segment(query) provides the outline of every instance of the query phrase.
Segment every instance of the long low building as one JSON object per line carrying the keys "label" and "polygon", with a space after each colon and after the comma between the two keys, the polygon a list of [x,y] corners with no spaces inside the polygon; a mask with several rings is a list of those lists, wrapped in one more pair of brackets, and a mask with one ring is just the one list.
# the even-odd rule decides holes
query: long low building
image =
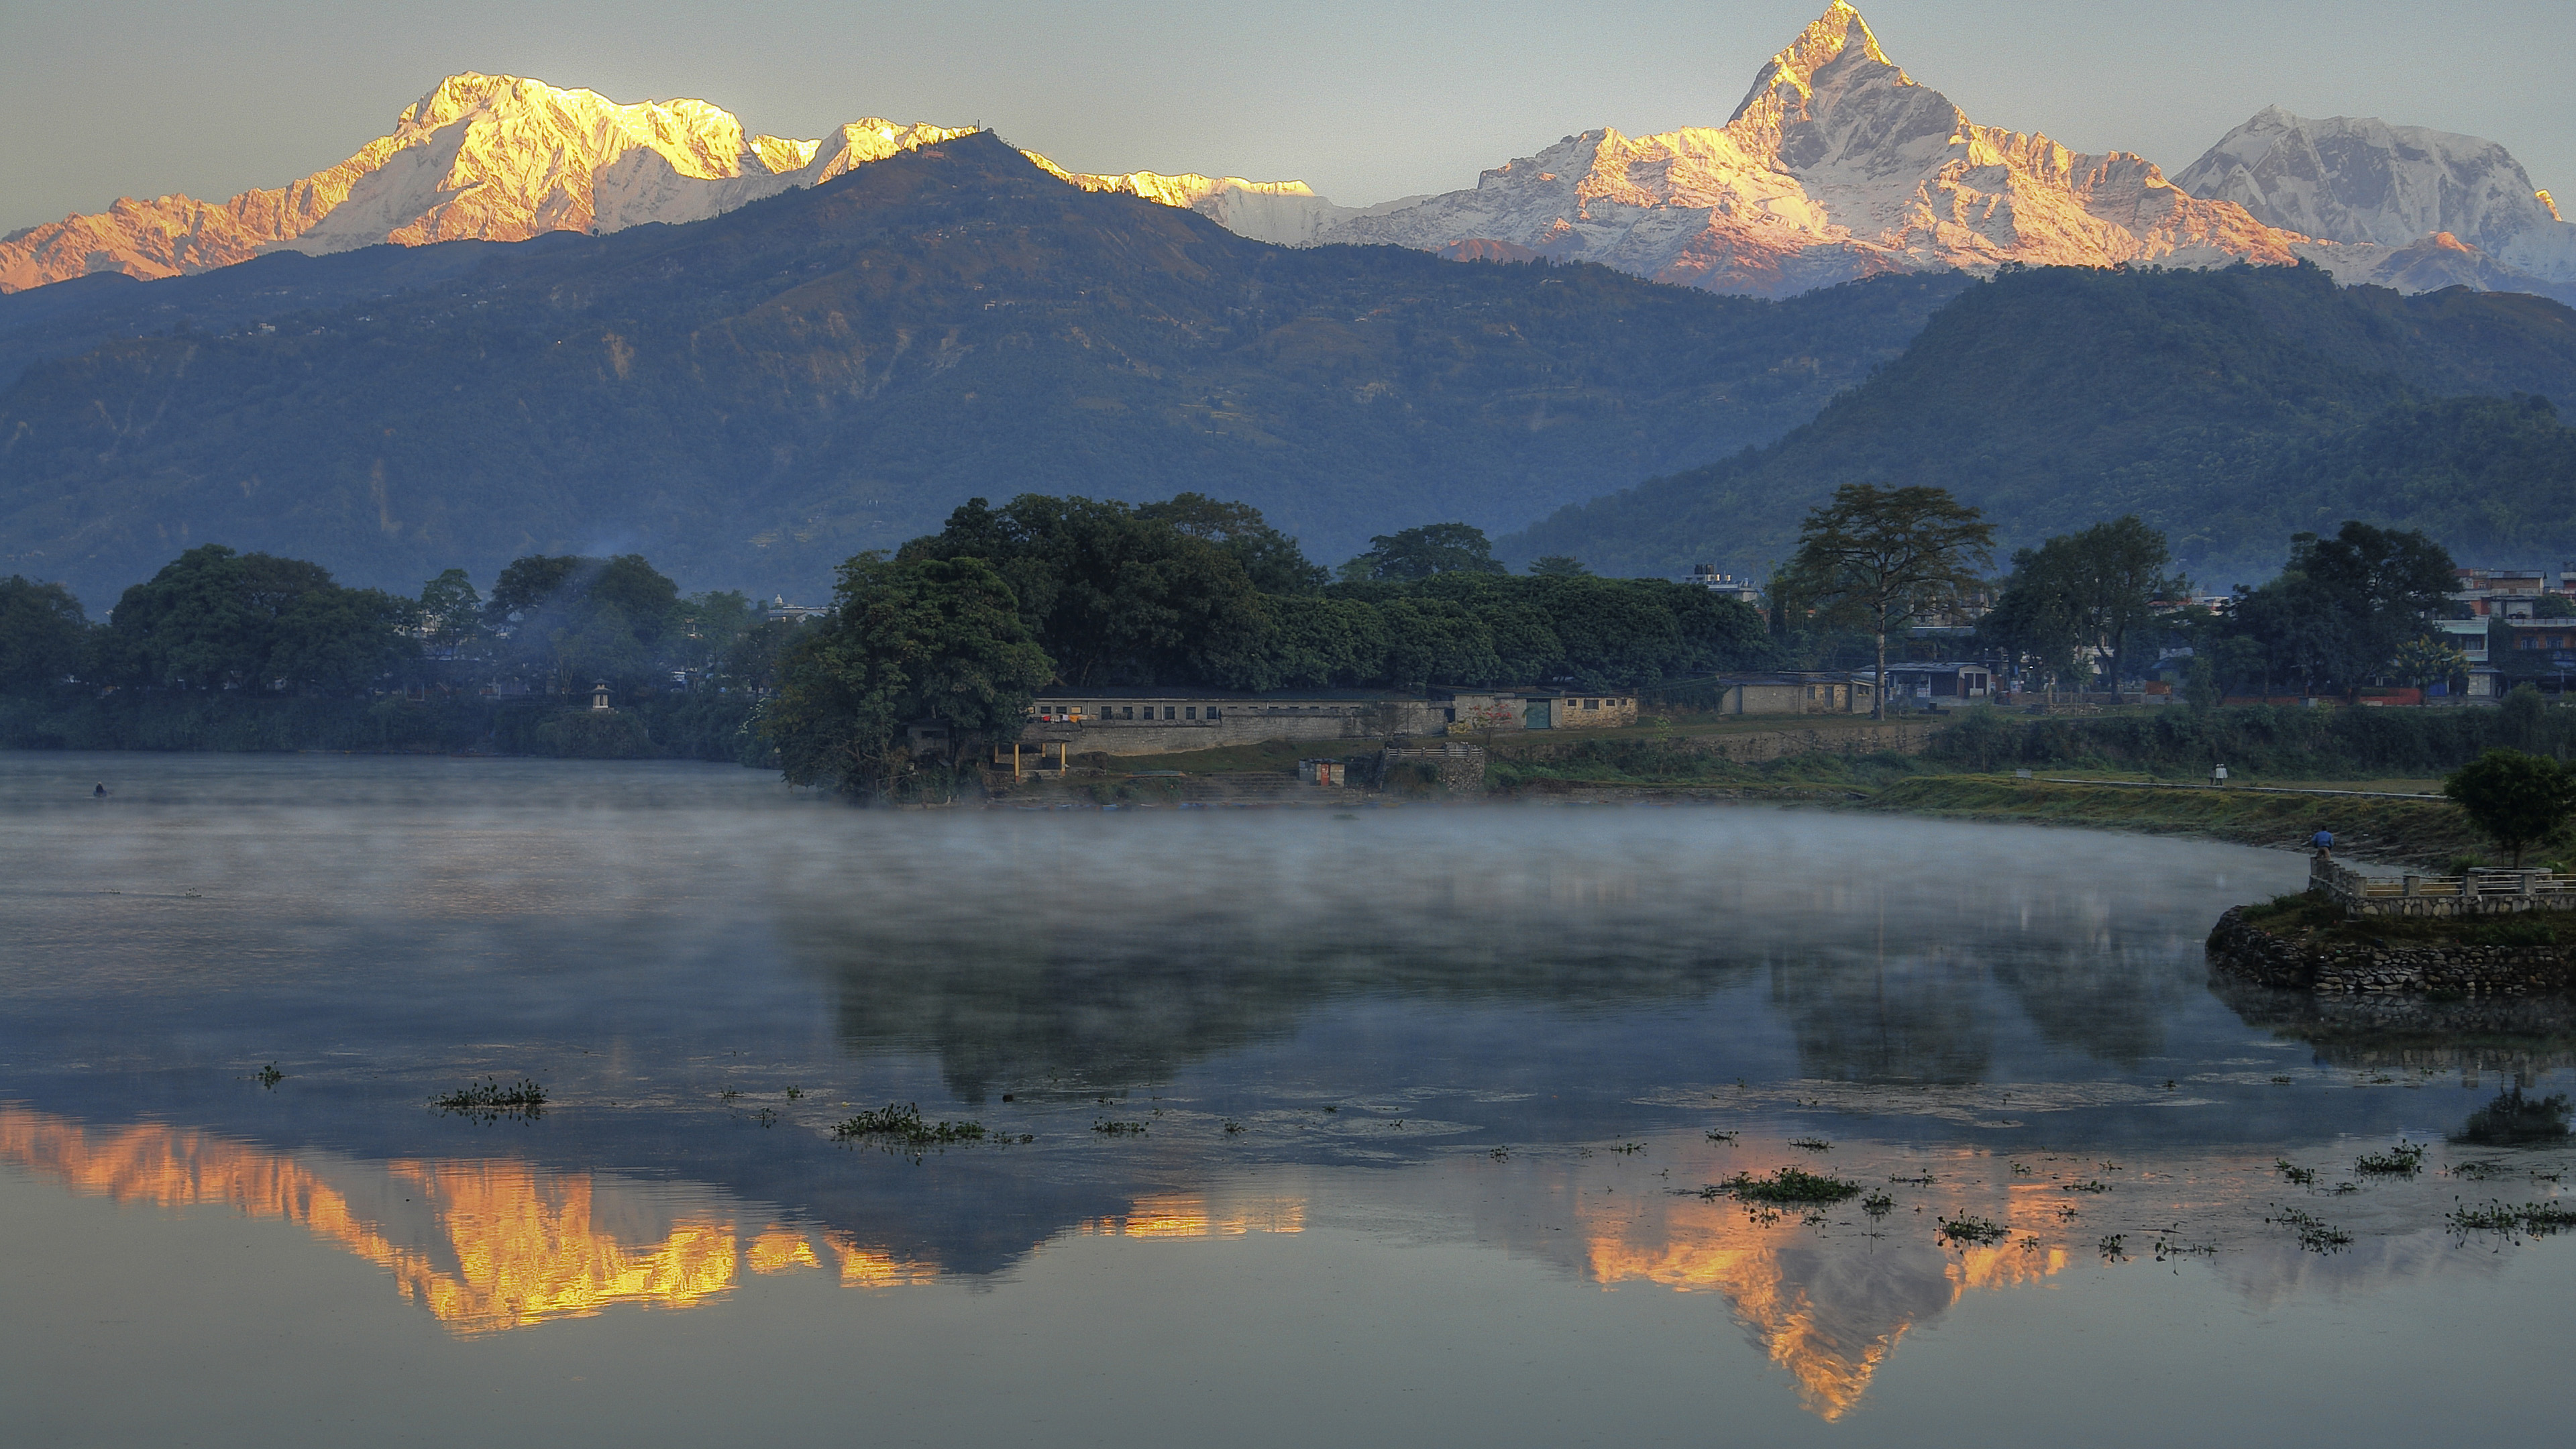
{"label": "long low building", "polygon": [[1367,691],[1316,691],[1259,695],[1164,690],[1059,692],[1040,695],[1033,703],[1021,743],[1053,751],[1060,745],[1074,754],[1144,755],[1170,753],[1268,741],[1377,740],[1396,735],[1437,735],[1445,732],[1451,716],[1448,703],[1416,696]]}
{"label": "long low building", "polygon": [[1638,699],[1631,693],[1528,689],[1432,689],[1427,696],[1373,691],[1313,691],[1256,695],[1171,690],[1051,692],[1034,699],[1020,744],[1041,753],[1163,754],[1267,741],[1382,740],[1397,736],[1440,736],[1457,728],[1465,731],[1605,728],[1636,723]]}

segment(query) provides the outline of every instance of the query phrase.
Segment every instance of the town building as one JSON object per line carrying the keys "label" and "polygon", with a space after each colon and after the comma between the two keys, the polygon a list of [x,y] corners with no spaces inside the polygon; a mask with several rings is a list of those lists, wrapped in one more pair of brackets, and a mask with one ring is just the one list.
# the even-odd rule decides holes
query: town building
{"label": "town building", "polygon": [[1706,589],[1754,607],[1760,607],[1762,590],[1753,580],[1718,571],[1711,564],[1693,564],[1688,574],[1681,576],[1678,582]]}
{"label": "town building", "polygon": [[1450,722],[1460,731],[1612,728],[1637,723],[1638,699],[1632,694],[1523,689],[1454,689],[1433,689],[1430,696],[1448,710]]}
{"label": "town building", "polygon": [[1888,665],[1888,689],[1891,700],[1912,699],[1924,701],[1975,702],[1991,701],[1996,692],[1994,671],[1987,665],[1974,662],[1907,662]]}
{"label": "town building", "polygon": [[1031,704],[1020,742],[1046,753],[1133,755],[1171,753],[1277,740],[1382,739],[1396,735],[1441,734],[1449,725],[1449,704],[1416,696],[1357,690],[1253,694],[1164,689],[1160,690],[1055,690],[1039,695]]}
{"label": "town building", "polygon": [[1779,673],[1720,676],[1715,682],[1718,707],[1724,713],[1742,716],[1780,715],[1868,714],[1875,685],[1874,676],[1843,673]]}

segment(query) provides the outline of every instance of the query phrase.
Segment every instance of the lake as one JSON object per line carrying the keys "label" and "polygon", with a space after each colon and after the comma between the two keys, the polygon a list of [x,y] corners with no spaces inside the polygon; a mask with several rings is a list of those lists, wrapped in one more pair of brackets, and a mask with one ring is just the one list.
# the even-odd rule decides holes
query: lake
{"label": "lake", "polygon": [[[682,1442],[1122,1445],[1961,1444],[2547,1439],[2576,1305],[2576,1241],[2460,1226],[2464,1206],[2561,1202],[2568,1149],[2460,1141],[2503,1094],[2564,1092],[2576,1029],[2563,1002],[2330,1002],[2213,981],[2201,942],[2224,907],[2301,887],[2303,858],[2213,843],[1756,805],[868,812],[723,766],[499,760],[0,753],[0,1406],[12,1445]],[[1721,1189],[1789,1169],[1859,1189],[1833,1202],[1762,1204]],[[835,1129],[910,1122],[910,1107],[945,1142]]]}

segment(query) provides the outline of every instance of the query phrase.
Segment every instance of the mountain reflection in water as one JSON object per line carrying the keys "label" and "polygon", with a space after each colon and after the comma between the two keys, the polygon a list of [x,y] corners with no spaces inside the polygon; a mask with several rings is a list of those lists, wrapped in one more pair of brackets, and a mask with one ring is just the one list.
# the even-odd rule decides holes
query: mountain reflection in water
{"label": "mountain reflection in water", "polygon": [[[2331,1002],[2212,980],[2199,943],[2220,908],[2295,884],[2297,857],[2206,844],[1757,808],[949,815],[841,810],[741,772],[649,767],[144,759],[106,805],[87,796],[96,761],[0,760],[0,1167],[87,1197],[281,1222],[369,1265],[459,1342],[562,1343],[561,1320],[751,1325],[818,1296],[872,1322],[962,1293],[1004,1319],[1079,1254],[1108,1315],[1155,1318],[1188,1246],[1288,1252],[1328,1269],[1353,1239],[1467,1249],[1455,1271],[1623,1293],[1628,1322],[1673,1322],[1702,1359],[1765,1365],[1816,1420],[1887,1402],[1900,1349],[1993,1303],[2081,1283],[2130,1294],[2179,1266],[2255,1311],[2401,1283],[2498,1278],[2515,1257],[2458,1248],[2442,1219],[2459,1201],[2555,1199],[2568,1148],[2452,1142],[2508,1082],[2544,1100],[2576,1055],[2576,1021],[2562,1002]],[[1795,1163],[1890,1195],[1889,1210],[1756,1211],[1702,1186]],[[853,1112],[909,1102],[1008,1139],[914,1156],[831,1138]],[[426,1110],[461,1082],[526,1074],[547,1091],[542,1121],[479,1124]],[[2355,1155],[2402,1138],[2433,1144],[2424,1173],[2400,1181],[2355,1175]],[[2302,1251],[2281,1210],[2319,1216],[2353,1239],[2330,1254]],[[1946,1242],[1943,1219],[1993,1223],[1995,1241]]]}

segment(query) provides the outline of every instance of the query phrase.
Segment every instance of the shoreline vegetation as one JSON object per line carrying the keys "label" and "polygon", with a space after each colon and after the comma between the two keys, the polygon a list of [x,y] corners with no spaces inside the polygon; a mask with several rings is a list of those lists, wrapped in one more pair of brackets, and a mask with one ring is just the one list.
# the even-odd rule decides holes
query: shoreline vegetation
{"label": "shoreline vegetation", "polygon": [[[1614,731],[1498,733],[1470,740],[1488,752],[1482,800],[1579,802],[1782,800],[1939,817],[2190,835],[2242,844],[2295,848],[2323,828],[2351,858],[2449,869],[2490,849],[2449,800],[2262,793],[2262,786],[2434,794],[2440,772],[2507,738],[2554,753],[2576,732],[2576,711],[2548,705],[2516,722],[2502,709],[2399,711],[2236,706],[2195,719],[2179,705],[2075,715],[2017,716],[1982,708],[1951,716],[1732,718],[1680,710]],[[604,712],[546,702],[456,698],[349,700],[111,695],[104,698],[0,699],[0,749],[497,755],[601,759],[685,759],[776,769],[776,754],[757,733],[758,702],[745,695],[676,697]],[[962,806],[1230,803],[1349,805],[1373,793],[1300,784],[1299,759],[1374,756],[1375,742],[1276,741],[1160,756],[1076,756],[1071,774],[1012,781],[1007,767],[987,772],[941,803]],[[1425,781],[1394,778],[1374,797],[1415,802],[1462,798]],[[2231,750],[2231,788],[2209,788],[2206,765],[2179,757],[2213,747]]]}

